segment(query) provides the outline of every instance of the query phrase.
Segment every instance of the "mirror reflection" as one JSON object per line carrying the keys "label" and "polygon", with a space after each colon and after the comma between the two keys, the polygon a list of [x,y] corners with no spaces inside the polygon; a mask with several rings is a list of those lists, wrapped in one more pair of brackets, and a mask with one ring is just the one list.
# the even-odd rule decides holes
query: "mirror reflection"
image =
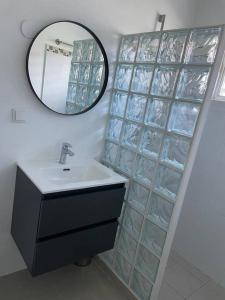
{"label": "mirror reflection", "polygon": [[107,80],[107,59],[103,48],[99,41],[87,30],[78,24],[71,22],[58,22],[48,26],[37,35],[32,44],[29,50],[27,61],[27,71],[30,83],[35,93],[41,102],[53,111],[63,114],[75,114],[84,112],[94,106],[100,98],[104,91]]}

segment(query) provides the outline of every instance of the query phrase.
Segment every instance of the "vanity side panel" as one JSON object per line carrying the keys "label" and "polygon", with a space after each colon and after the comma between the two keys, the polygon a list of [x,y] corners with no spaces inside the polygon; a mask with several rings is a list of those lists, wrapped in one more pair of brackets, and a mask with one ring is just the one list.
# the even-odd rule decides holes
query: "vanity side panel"
{"label": "vanity side panel", "polygon": [[39,217],[40,208],[41,200],[42,196],[40,192],[36,187],[24,173],[19,167],[17,167],[16,184],[15,188],[14,201],[11,230],[11,233],[29,270],[32,270],[35,252],[35,247]]}

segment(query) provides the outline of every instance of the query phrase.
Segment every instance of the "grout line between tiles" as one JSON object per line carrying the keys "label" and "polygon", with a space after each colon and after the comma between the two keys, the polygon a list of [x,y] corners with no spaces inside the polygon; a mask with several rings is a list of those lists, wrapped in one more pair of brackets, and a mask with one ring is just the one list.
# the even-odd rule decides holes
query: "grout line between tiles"
{"label": "grout line between tiles", "polygon": [[[201,289],[211,282],[211,280],[208,280],[208,281],[201,284],[200,285],[197,289],[191,292],[190,295],[186,296],[186,297],[180,293],[177,289],[177,287],[170,284],[166,278],[165,276],[165,279],[164,279],[168,286],[173,289],[176,293],[178,295],[184,299],[185,300],[190,299],[190,297],[196,293]],[[194,276],[194,274],[192,273],[183,266],[179,265],[181,264],[175,264],[178,265],[183,269],[189,273],[190,273],[191,276],[197,278],[198,280],[198,277]]]}
{"label": "grout line between tiles", "polygon": [[[173,264],[177,265],[184,269],[188,272],[194,277],[196,277],[196,278],[204,283],[208,283],[208,282],[212,281],[209,276],[205,274],[195,266],[190,263],[187,261],[181,256],[174,251],[172,251],[172,255],[170,255],[170,260],[172,260]],[[201,274],[206,277],[207,277],[207,280],[203,282],[203,280],[197,275],[197,271],[200,275]]]}
{"label": "grout line between tiles", "polygon": [[190,294],[189,296],[184,299],[187,300],[191,298],[194,294],[196,294],[202,289],[208,285],[211,281],[210,279],[209,281],[208,281],[201,286]]}
{"label": "grout line between tiles", "polygon": [[[188,298],[186,298],[177,291],[171,284],[167,282],[168,281],[164,279],[167,285],[172,289],[175,294],[182,298],[182,300],[186,300]],[[165,300],[167,300],[166,298]]]}

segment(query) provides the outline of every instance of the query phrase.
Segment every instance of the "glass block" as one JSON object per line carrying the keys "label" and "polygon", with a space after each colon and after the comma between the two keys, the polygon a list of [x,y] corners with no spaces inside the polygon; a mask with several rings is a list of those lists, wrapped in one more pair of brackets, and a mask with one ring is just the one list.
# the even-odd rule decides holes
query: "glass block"
{"label": "glass block", "polygon": [[115,258],[115,263],[114,268],[119,277],[124,280],[125,283],[128,283],[132,267],[131,266],[125,258],[117,252]]}
{"label": "glass block", "polygon": [[143,119],[145,111],[145,107],[147,99],[145,96],[135,95],[137,94],[131,94],[128,99],[128,103],[126,112],[126,116],[128,119],[141,122]]}
{"label": "glass block", "polygon": [[123,61],[132,62],[134,61],[137,49],[138,41],[138,36],[126,36],[124,37],[123,37],[120,49],[119,60],[119,61]]}
{"label": "glass block", "polygon": [[67,101],[66,104],[66,113],[68,114],[72,114],[76,113],[76,111],[75,104],[71,102]]}
{"label": "glass block", "polygon": [[121,228],[122,229],[120,224],[118,224],[118,226],[115,239],[114,247],[117,247],[119,241],[119,237],[121,232]]}
{"label": "glass block", "polygon": [[145,116],[145,123],[149,125],[160,128],[165,128],[169,111],[170,102],[165,100],[162,100],[154,98],[153,100],[149,100],[147,106],[147,108]]}
{"label": "glass block", "polygon": [[159,264],[159,259],[143,246],[141,245],[140,245],[138,253],[136,262],[136,266],[140,272],[141,272],[151,280],[151,282],[155,282],[156,277],[157,275]]}
{"label": "glass block", "polygon": [[109,163],[113,165],[115,162],[116,157],[118,149],[118,145],[115,144],[107,141],[105,144],[104,155],[103,159],[104,161]]}
{"label": "glass block", "polygon": [[130,147],[136,148],[139,142],[140,138],[141,131],[142,127],[131,122],[125,122],[124,124],[122,136],[122,144],[124,144]]}
{"label": "glass block", "polygon": [[135,177],[143,183],[151,186],[153,183],[154,176],[156,165],[157,164],[153,161],[139,155],[138,156],[137,158],[136,169]]}
{"label": "glass block", "polygon": [[167,135],[164,139],[162,152],[161,155],[161,160],[165,162],[173,165],[178,168],[183,169],[187,159],[190,147],[190,141],[191,140],[180,137]]}
{"label": "glass block", "polygon": [[161,63],[177,63],[181,62],[182,56],[184,50],[185,42],[187,36],[187,32],[185,31],[179,31],[177,32],[165,32],[162,37],[159,53],[158,58],[158,62]]}
{"label": "glass block", "polygon": [[172,199],[175,199],[178,191],[181,180],[182,174],[180,173],[163,166],[159,166],[157,170],[156,177],[155,188],[159,191]]}
{"label": "glass block", "polygon": [[148,215],[151,220],[156,224],[157,224],[166,230],[168,229],[173,210],[173,204],[164,199],[160,196],[153,192],[152,192],[149,203]]}
{"label": "glass block", "polygon": [[176,98],[190,99],[203,101],[206,92],[208,79],[209,77],[209,68],[185,68],[181,71],[179,80],[176,94]]}
{"label": "glass block", "polygon": [[71,65],[70,74],[69,81],[76,82],[78,81],[79,72],[79,68],[80,64],[76,63],[72,63]]}
{"label": "glass block", "polygon": [[123,217],[125,210],[125,202],[123,202],[122,209],[121,208],[121,213],[118,219],[119,224],[121,224],[123,219]]}
{"label": "glass block", "polygon": [[111,265],[112,265],[114,256],[114,250],[111,250],[104,252],[99,255],[103,258],[104,262],[105,261]]}
{"label": "glass block", "polygon": [[157,68],[156,68],[153,81],[151,92],[152,95],[167,97],[172,97],[173,95],[174,90],[177,77],[178,73],[178,68],[173,67],[169,67],[161,66]]}
{"label": "glass block", "polygon": [[118,89],[124,90],[128,90],[130,84],[133,67],[134,66],[122,64],[119,64],[117,67],[116,75],[115,80],[114,87]]}
{"label": "glass block", "polygon": [[90,72],[90,64],[80,64],[79,80],[80,83],[88,84],[89,80]]}
{"label": "glass block", "polygon": [[90,105],[94,103],[97,99],[100,93],[100,91],[98,87],[90,87],[89,91],[88,104]]}
{"label": "glass block", "polygon": [[126,93],[118,92],[113,92],[112,96],[111,109],[111,114],[122,117],[124,116],[126,106],[127,98],[128,95]]}
{"label": "glass block", "polygon": [[102,80],[103,70],[103,65],[101,64],[97,64],[92,66],[91,83],[93,85],[100,85]]}
{"label": "glass block", "polygon": [[73,56],[72,61],[77,62],[79,62],[81,60],[82,56],[82,41],[75,41],[73,44]]}
{"label": "glass block", "polygon": [[85,107],[86,103],[87,105],[88,97],[88,88],[87,86],[79,85],[78,86],[76,98],[76,103],[80,105],[81,107]]}
{"label": "glass block", "polygon": [[120,170],[129,175],[133,174],[132,173],[133,167],[133,163],[135,159],[135,153],[124,148],[121,148],[119,152],[119,155],[118,166]]}
{"label": "glass block", "polygon": [[92,57],[94,42],[93,40],[83,40],[82,43],[82,61],[91,61]]}
{"label": "glass block", "polygon": [[123,225],[133,237],[137,240],[138,240],[140,233],[143,221],[143,216],[139,213],[133,209],[129,206],[126,206],[125,208],[123,221]]}
{"label": "glass block", "polygon": [[166,236],[166,232],[160,228],[158,226],[147,220],[145,220],[144,226],[142,234],[142,243],[150,250],[154,253],[159,256],[161,256],[165,242]]}
{"label": "glass block", "polygon": [[138,65],[139,66],[135,66],[134,71],[133,79],[132,82],[131,89],[133,92],[148,93],[150,86],[150,84],[154,68],[155,67],[150,66],[146,66]]}
{"label": "glass block", "polygon": [[130,185],[128,197],[128,201],[130,202],[136,207],[140,210],[144,212],[147,204],[149,194],[149,190],[144,187],[141,185],[133,181]]}
{"label": "glass block", "polygon": [[137,243],[130,235],[126,233],[124,229],[122,229],[119,236],[118,245],[117,247],[118,251],[124,255],[128,261],[132,263],[135,257],[137,245]]}
{"label": "glass block", "polygon": [[70,83],[68,86],[67,97],[67,101],[74,103],[76,100],[77,85],[75,84]]}
{"label": "glass block", "polygon": [[96,62],[103,62],[104,59],[100,48],[97,43],[98,42],[94,42],[94,50],[93,61]]}
{"label": "glass block", "polygon": [[169,119],[168,128],[169,131],[173,131],[182,134],[186,135],[191,137],[193,134],[197,120],[200,109],[200,106],[192,103],[178,102],[173,103],[173,104]]}
{"label": "glass block", "polygon": [[163,134],[159,131],[153,128],[145,127],[142,137],[140,145],[140,148],[141,152],[145,154],[153,157],[156,158],[158,157],[162,141],[163,137]]}
{"label": "glass block", "polygon": [[111,118],[108,123],[107,133],[107,137],[112,140],[119,141],[121,129],[122,127],[122,120],[115,118]]}
{"label": "glass block", "polygon": [[149,300],[152,290],[153,287],[151,283],[135,269],[134,268],[131,284],[131,288],[135,294],[139,297],[140,300]]}
{"label": "glass block", "polygon": [[218,96],[223,97],[225,97],[225,85],[224,74],[223,76],[223,80],[222,80],[218,95]]}
{"label": "glass block", "polygon": [[185,63],[200,64],[207,64],[207,63],[211,64],[214,62],[217,48],[218,46],[219,41],[219,37],[221,30],[220,26],[216,28],[208,28],[196,29],[192,31],[190,37],[186,50],[185,59]]}
{"label": "glass block", "polygon": [[136,60],[139,62],[155,62],[159,45],[160,39],[160,34],[156,33],[146,33],[148,34],[143,34],[140,38],[139,46]]}

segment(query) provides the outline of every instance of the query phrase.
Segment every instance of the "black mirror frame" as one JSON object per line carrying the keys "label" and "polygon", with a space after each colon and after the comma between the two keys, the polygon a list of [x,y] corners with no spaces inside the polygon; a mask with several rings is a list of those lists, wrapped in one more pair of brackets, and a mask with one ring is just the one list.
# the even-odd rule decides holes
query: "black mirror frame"
{"label": "black mirror frame", "polygon": [[[108,81],[109,71],[108,59],[106,53],[106,52],[101,42],[94,32],[92,32],[89,28],[82,24],[74,21],[68,20],[60,20],[62,21],[57,21],[50,24],[42,28],[34,37],[28,49],[26,57],[26,74],[31,88],[36,97],[42,104],[43,105],[50,110],[58,114],[66,116],[70,116],[79,115],[84,113],[90,110],[99,102],[103,95],[106,89]],[[105,75],[101,90],[98,96],[93,104],[91,105],[86,109],[80,112],[72,114],[66,114],[58,112],[50,108],[44,103],[42,101],[39,97],[34,89],[30,78],[29,71],[29,65],[28,67],[29,62],[29,58],[31,49],[36,39],[42,31],[43,31],[48,27],[55,24],[59,23],[63,23],[61,22],[66,22],[74,24],[79,26],[83,28],[89,32],[93,37],[97,43],[102,53],[104,61],[104,70]]]}

